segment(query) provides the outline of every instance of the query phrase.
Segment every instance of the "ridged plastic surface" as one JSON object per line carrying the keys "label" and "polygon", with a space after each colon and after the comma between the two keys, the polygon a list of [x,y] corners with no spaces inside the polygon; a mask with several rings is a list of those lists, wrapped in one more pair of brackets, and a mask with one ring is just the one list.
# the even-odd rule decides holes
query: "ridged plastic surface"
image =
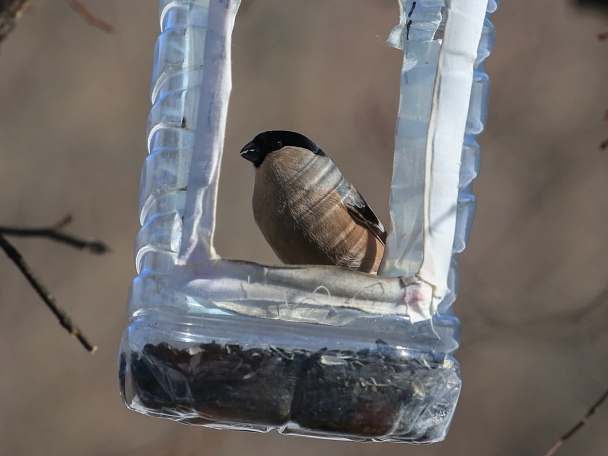
{"label": "ridged plastic surface", "polygon": [[[124,333],[119,362],[120,388],[127,406],[144,414],[213,427],[265,432],[276,428],[280,433],[349,440],[427,443],[444,439],[452,417],[461,387],[459,368],[451,353],[458,347],[460,325],[451,312],[457,289],[457,272],[455,260],[450,270],[450,293],[440,304],[437,316],[414,324],[406,313],[391,312],[389,297],[410,290],[406,282],[344,273],[343,290],[334,283],[326,287],[304,269],[264,269],[258,265],[220,260],[195,268],[194,279],[181,287],[175,277],[176,261],[180,248],[203,67],[205,37],[210,0],[162,1],[160,6],[161,32],[156,44],[151,94],[153,104],[148,121],[149,152],[142,173],[140,197],[141,228],[136,245],[137,276],[132,283],[128,312],[131,323]],[[429,64],[414,69],[401,82],[401,111],[409,114],[398,119],[397,148],[406,140],[424,141],[434,78],[440,41],[443,1],[417,1],[415,23],[408,25],[411,1],[401,3],[405,15],[390,40],[412,52],[425,52]],[[453,255],[463,250],[470,232],[475,206],[470,186],[479,169],[479,147],[474,140],[483,128],[487,111],[488,79],[482,67],[492,49],[494,30],[488,18],[497,5],[491,0],[479,49],[462,158]],[[269,282],[283,284],[275,299],[265,288]],[[409,251],[414,265],[419,252]],[[332,277],[343,277],[327,268]],[[314,284],[312,294],[304,290]]]}

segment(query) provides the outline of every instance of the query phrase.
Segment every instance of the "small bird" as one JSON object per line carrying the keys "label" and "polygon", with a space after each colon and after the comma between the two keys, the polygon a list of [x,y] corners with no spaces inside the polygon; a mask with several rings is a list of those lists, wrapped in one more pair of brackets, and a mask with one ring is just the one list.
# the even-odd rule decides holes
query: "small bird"
{"label": "small bird", "polygon": [[270,246],[284,264],[337,265],[372,274],[376,274],[383,256],[387,234],[383,226],[361,195],[351,183],[347,181],[334,163],[317,145],[305,136],[291,131],[269,131],[259,134],[240,151],[241,156],[253,163],[256,172],[253,196],[253,212],[255,221]]}

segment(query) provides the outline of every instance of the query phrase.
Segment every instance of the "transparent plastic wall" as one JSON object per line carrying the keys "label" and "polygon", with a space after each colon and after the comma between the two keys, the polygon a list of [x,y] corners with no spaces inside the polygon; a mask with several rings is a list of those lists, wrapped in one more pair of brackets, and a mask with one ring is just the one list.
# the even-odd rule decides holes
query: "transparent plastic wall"
{"label": "transparent plastic wall", "polygon": [[[451,309],[456,294],[457,272],[453,256],[463,249],[471,227],[475,204],[470,185],[479,168],[479,148],[475,139],[484,126],[489,82],[482,66],[492,47],[494,32],[488,18],[497,6],[495,1],[467,0],[487,10],[485,24],[472,27],[482,34],[467,37],[475,59],[473,78],[464,79],[466,100],[446,105],[437,95],[440,84],[450,80],[450,55],[464,54],[447,34],[458,34],[458,18],[467,20],[467,1],[401,1],[401,22],[390,35],[389,44],[404,50],[391,203],[391,227],[381,274],[374,276],[335,267],[275,267],[219,258],[213,247],[217,191],[230,86],[230,52],[232,31],[239,0],[162,0],[160,6],[161,33],[156,43],[148,131],[149,152],[142,174],[140,201],[141,228],[136,243],[137,276],[133,281],[128,306],[129,325],[124,334],[119,359],[120,390],[127,406],[143,414],[212,427],[266,432],[275,428],[281,433],[347,440],[427,443],[444,439],[461,389],[459,367],[452,355],[458,345],[460,326]],[[430,157],[441,157],[441,141],[428,139],[433,132],[442,132],[444,116],[464,107],[452,170],[432,168]],[[441,196],[456,209],[443,218],[454,220],[435,243],[428,226],[435,225],[436,200]],[[453,199],[440,185],[442,173],[446,182],[455,182]],[[456,47],[454,53],[442,48],[443,32]],[[431,256],[439,266],[428,265]]]}
{"label": "transparent plastic wall", "polygon": [[[429,163],[440,160],[429,151],[435,139],[429,134],[429,126],[438,86],[437,75],[445,28],[446,0],[430,0],[426,1],[400,0],[401,24],[393,30],[388,40],[389,44],[404,51],[401,85],[401,94],[396,132],[396,150],[393,169],[393,183],[391,189],[391,223],[387,245],[389,251],[380,270],[382,274],[410,276],[422,275],[424,258],[437,255],[428,255],[428,246],[425,242],[426,230],[434,228],[440,232],[441,225],[449,223],[452,214],[447,211],[436,218],[434,225],[429,223],[424,213],[432,180],[442,186],[438,193],[449,191],[450,182],[458,186],[455,208],[456,215],[445,239],[453,243],[445,293],[434,291],[442,299],[432,305],[431,313],[438,315],[451,315],[458,287],[458,271],[455,256],[464,250],[470,234],[475,213],[476,201],[472,193],[472,184],[479,171],[480,161],[480,148],[475,138],[483,131],[487,116],[489,87],[489,76],[484,72],[485,62],[493,49],[495,30],[489,18],[498,8],[498,0],[489,0],[485,6],[485,16],[473,67],[472,87],[470,91],[469,106],[464,133],[464,142],[461,154],[448,157],[459,170],[458,175],[448,176],[453,171],[445,164],[436,176],[428,176]],[[443,116],[453,114],[450,109],[443,111]],[[429,280],[436,286],[441,285],[431,278]],[[453,230],[453,242],[449,239]],[[452,98],[448,102],[457,103]]]}

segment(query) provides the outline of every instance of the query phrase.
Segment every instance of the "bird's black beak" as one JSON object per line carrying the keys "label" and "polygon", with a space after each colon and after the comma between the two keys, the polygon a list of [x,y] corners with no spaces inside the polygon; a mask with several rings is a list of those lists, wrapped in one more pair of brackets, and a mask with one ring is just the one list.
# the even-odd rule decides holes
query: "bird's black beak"
{"label": "bird's black beak", "polygon": [[244,158],[253,163],[255,167],[260,166],[263,161],[265,157],[258,145],[253,142],[250,142],[241,149],[240,155]]}

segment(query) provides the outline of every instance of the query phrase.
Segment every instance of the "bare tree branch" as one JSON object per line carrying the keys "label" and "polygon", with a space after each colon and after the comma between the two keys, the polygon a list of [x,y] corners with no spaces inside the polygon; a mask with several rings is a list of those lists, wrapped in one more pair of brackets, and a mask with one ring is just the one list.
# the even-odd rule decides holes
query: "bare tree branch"
{"label": "bare tree branch", "polygon": [[0,41],[1,43],[15,27],[15,23],[28,0],[0,0]]}
{"label": "bare tree branch", "polygon": [[8,236],[31,237],[45,237],[71,246],[79,249],[88,251],[94,254],[101,254],[109,252],[109,247],[101,241],[87,241],[62,232],[62,228],[72,221],[71,215],[67,215],[66,217],[51,227],[43,228],[28,228],[0,226],[0,233]]}
{"label": "bare tree branch", "polygon": [[575,426],[562,436],[558,442],[544,455],[547,456],[553,456],[558,449],[562,446],[588,422],[590,418],[594,415],[605,400],[608,399],[608,390],[606,390],[600,397],[592,406],[585,415]]}
{"label": "bare tree branch", "polygon": [[96,16],[85,6],[78,0],[66,0],[70,7],[80,15],[85,21],[94,26],[110,34],[113,30],[113,26],[101,19]]}
{"label": "bare tree branch", "polygon": [[1,233],[0,235],[0,246],[11,260],[13,261],[34,289],[57,318],[62,326],[73,336],[77,338],[82,345],[90,352],[93,352],[98,348],[90,343],[79,328],[72,324],[71,320],[64,311],[57,306],[53,297],[35,275],[16,248],[11,245]]}
{"label": "bare tree branch", "polygon": [[[29,3],[28,0],[0,0],[0,42],[2,42],[14,28],[16,22]],[[78,0],[65,0],[71,8],[75,11],[87,22],[93,26],[110,34],[114,29],[112,25],[93,14],[91,11]]]}

